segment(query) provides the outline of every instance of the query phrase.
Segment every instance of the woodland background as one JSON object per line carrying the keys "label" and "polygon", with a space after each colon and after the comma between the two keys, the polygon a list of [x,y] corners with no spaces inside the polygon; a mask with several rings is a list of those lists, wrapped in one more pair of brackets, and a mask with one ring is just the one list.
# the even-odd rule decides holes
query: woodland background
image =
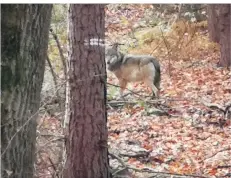
{"label": "woodland background", "polygon": [[[160,60],[162,70],[161,91],[161,99],[157,102],[145,98],[150,92],[143,84],[130,85],[129,89],[135,92],[127,91],[127,102],[115,101],[118,96],[119,88],[112,85],[118,85],[117,80],[112,74],[108,73],[108,83],[113,84],[108,86],[108,113],[109,141],[110,151],[117,153],[127,165],[134,167],[138,175],[146,175],[144,167],[148,167],[154,171],[166,172],[182,174],[196,174],[208,176],[218,175],[223,176],[230,173],[231,153],[230,120],[224,121],[225,117],[222,109],[231,101],[231,75],[230,70],[218,68],[216,64],[220,58],[219,45],[209,41],[207,15],[207,5],[164,4],[160,5],[111,4],[106,7],[106,34],[108,43],[116,42],[123,43],[122,50],[133,54],[151,54]],[[37,145],[38,149],[36,169],[38,177],[44,174],[53,175],[59,168],[62,146],[62,126],[61,121],[63,117],[63,105],[65,100],[63,84],[65,80],[62,63],[56,41],[50,34],[49,49],[49,56],[56,78],[54,83],[50,68],[47,64],[43,87],[43,93],[44,111],[41,115],[38,128],[39,134]],[[67,5],[55,5],[53,10],[52,23],[52,29],[58,37],[65,58],[67,58],[67,48],[66,19]],[[122,166],[115,160],[110,160],[113,167]],[[59,98],[55,97],[58,92]],[[62,101],[60,105],[58,100]]]}
{"label": "woodland background", "polygon": [[[223,61],[220,50],[219,40],[225,37],[218,34],[216,13],[222,13],[218,6],[199,4],[110,4],[105,7],[106,43],[111,44],[115,42],[121,43],[120,48],[124,53],[139,54],[148,54],[157,58],[161,65],[161,84],[160,99],[150,100],[151,91],[142,83],[130,84],[126,92],[126,101],[118,100],[119,92],[118,82],[112,73],[107,73],[107,99],[108,127],[109,137],[108,141],[111,171],[114,177],[138,177],[142,178],[157,177],[231,177],[231,74],[230,67],[220,67],[225,65],[230,66],[230,61]],[[65,111],[67,70],[66,61],[68,57],[68,42],[67,27],[68,21],[67,14],[69,5],[59,4],[53,6],[44,79],[43,83],[39,113],[37,123],[35,176],[45,178],[61,177],[64,166],[63,154],[64,148],[64,119]],[[12,172],[6,171],[10,176]]]}

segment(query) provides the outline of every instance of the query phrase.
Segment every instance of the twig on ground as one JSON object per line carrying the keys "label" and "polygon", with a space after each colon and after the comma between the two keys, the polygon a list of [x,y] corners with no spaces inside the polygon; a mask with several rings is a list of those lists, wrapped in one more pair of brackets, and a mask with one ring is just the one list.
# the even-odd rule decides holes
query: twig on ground
{"label": "twig on ground", "polygon": [[[110,101],[107,103],[113,105],[122,104],[136,104],[140,102],[141,101],[131,101],[121,100],[119,101]],[[160,103],[158,102],[162,100],[148,100],[150,101],[143,101],[151,104],[157,104]]]}
{"label": "twig on ground", "polygon": [[[117,176],[115,175],[117,175],[121,172],[126,171],[124,170],[128,170],[128,168],[126,167],[122,167],[124,168],[119,169],[112,174],[112,176],[114,176],[119,177]],[[118,178],[127,178],[127,175],[126,177],[122,176],[118,176],[120,177]]]}
{"label": "twig on ground", "polygon": [[[137,92],[135,92],[127,88],[124,89],[126,89],[132,93],[141,97],[151,97],[146,95],[141,95]],[[107,82],[108,85],[114,86],[120,88],[122,88],[118,85],[117,85],[110,83]]]}
{"label": "twig on ground", "polygon": [[222,169],[225,168],[223,169],[230,168],[231,168],[231,165],[224,165],[222,166],[217,166],[217,169]]}
{"label": "twig on ground", "polygon": [[161,172],[155,171],[154,169],[146,167],[144,168],[138,168],[131,166],[127,166],[129,170],[130,169],[131,169],[137,172],[145,172],[159,174],[166,175],[170,175],[174,176],[173,175],[177,176],[188,177],[193,177],[204,178],[208,178],[210,177],[200,176],[202,175],[187,174],[179,174],[175,173]]}
{"label": "twig on ground", "polygon": [[231,177],[231,173],[228,173],[223,176],[220,176],[220,178],[224,178],[222,177],[226,178],[230,178]]}
{"label": "twig on ground", "polygon": [[151,168],[146,167],[144,168],[137,168],[133,166],[131,166],[126,163],[118,156],[114,154],[110,153],[108,154],[113,158],[117,159],[118,161],[123,167],[122,169],[117,172],[120,172],[126,169],[131,169],[137,172],[145,172],[158,174],[167,175],[172,175],[186,177],[204,178],[209,178],[201,175],[187,174],[181,174],[173,173],[163,172],[157,171]]}
{"label": "twig on ground", "polygon": [[126,167],[126,165],[122,159],[123,158],[121,158],[117,155],[113,154],[109,152],[109,154],[112,158],[113,160],[113,158],[118,160],[118,161],[122,166]]}
{"label": "twig on ground", "polygon": [[223,112],[225,112],[225,107],[223,107],[217,104],[213,103],[208,103],[204,101],[201,101],[202,104],[211,109],[217,109]]}
{"label": "twig on ground", "polygon": [[224,148],[220,150],[218,150],[218,151],[214,153],[210,156],[199,162],[203,162],[209,159],[214,157],[219,153],[227,151],[230,151],[231,150],[231,146],[228,146]]}
{"label": "twig on ground", "polygon": [[149,152],[140,152],[142,153],[130,154],[126,154],[120,153],[121,156],[127,157],[134,158],[147,157],[149,154]]}

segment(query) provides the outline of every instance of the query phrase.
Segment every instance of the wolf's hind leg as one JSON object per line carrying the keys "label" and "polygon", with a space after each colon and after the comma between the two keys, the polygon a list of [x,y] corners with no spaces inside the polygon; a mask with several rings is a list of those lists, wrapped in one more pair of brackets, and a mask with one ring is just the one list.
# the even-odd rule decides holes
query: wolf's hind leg
{"label": "wolf's hind leg", "polygon": [[152,98],[157,97],[158,99],[159,95],[159,89],[153,84],[153,80],[146,80],[145,83],[152,89],[153,93],[153,94]]}
{"label": "wolf's hind leg", "polygon": [[154,97],[159,98],[159,88],[158,90],[154,84],[153,83],[151,87],[152,87],[153,94],[152,98],[156,98]]}

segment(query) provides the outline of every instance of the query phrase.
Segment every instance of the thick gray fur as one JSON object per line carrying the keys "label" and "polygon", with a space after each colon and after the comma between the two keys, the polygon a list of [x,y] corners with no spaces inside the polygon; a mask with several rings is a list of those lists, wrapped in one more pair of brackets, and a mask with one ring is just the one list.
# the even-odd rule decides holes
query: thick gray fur
{"label": "thick gray fur", "polygon": [[[105,52],[107,65],[108,70],[112,71],[112,72],[117,70],[118,69],[123,65],[137,64],[138,65],[142,67],[142,65],[145,65],[151,62],[154,65],[155,69],[155,77],[153,83],[159,90],[160,88],[160,82],[161,78],[160,65],[158,61],[158,60],[151,56],[147,55],[140,55],[124,54],[121,52],[117,50],[117,46],[113,46],[112,48],[106,48],[106,54]],[[110,60],[113,59],[114,57],[114,60]]]}

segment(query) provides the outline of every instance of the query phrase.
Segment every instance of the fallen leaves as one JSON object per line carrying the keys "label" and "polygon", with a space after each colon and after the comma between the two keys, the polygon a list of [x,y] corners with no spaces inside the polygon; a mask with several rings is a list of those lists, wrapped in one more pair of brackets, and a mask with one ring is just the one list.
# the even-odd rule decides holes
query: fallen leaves
{"label": "fallen leaves", "polygon": [[[116,123],[118,129],[123,131],[127,134],[121,134],[119,138],[111,146],[115,144],[120,145],[121,140],[137,140],[142,143],[141,146],[147,150],[149,150],[151,155],[146,163],[137,158],[132,158],[129,163],[138,167],[148,166],[160,171],[167,171],[171,173],[186,174],[194,174],[208,176],[219,176],[227,174],[228,168],[216,169],[220,165],[231,165],[231,150],[222,150],[231,144],[231,131],[229,127],[230,123],[229,119],[222,129],[219,125],[219,119],[224,117],[220,111],[212,110],[204,105],[202,101],[206,101],[212,103],[216,103],[222,106],[226,103],[231,100],[230,86],[231,82],[230,80],[231,76],[229,71],[225,69],[216,69],[211,63],[215,60],[208,61],[205,59],[200,59],[201,65],[185,68],[178,68],[183,64],[189,62],[181,62],[179,65],[177,61],[172,62],[173,69],[171,78],[167,72],[163,73],[161,87],[161,97],[172,98],[168,105],[176,110],[177,117],[169,117],[163,116],[159,117],[155,116],[146,116],[143,112],[147,106],[139,107],[128,107],[121,109],[115,114],[120,115],[120,121]],[[146,91],[144,85],[137,85],[132,89]],[[164,72],[167,65],[167,61],[160,61]],[[217,122],[218,125],[210,124],[208,122]],[[134,85],[130,85],[131,90]],[[125,117],[128,113],[130,117]],[[109,135],[109,140],[112,138]],[[135,97],[133,94],[131,97]]]}
{"label": "fallen leaves", "polygon": [[[182,34],[178,35],[174,35],[175,31],[167,33],[165,37],[170,49],[166,48],[162,38],[156,38],[155,34],[150,36],[150,43],[141,45],[136,49],[132,49],[132,53],[137,54],[153,54],[160,59],[162,75],[160,96],[167,101],[167,105],[171,108],[168,112],[171,117],[151,115],[148,116],[146,111],[153,108],[149,105],[142,101],[137,105],[128,105],[117,110],[109,110],[109,122],[110,126],[109,130],[119,132],[119,134],[111,133],[109,136],[110,146],[120,147],[118,149],[124,149],[121,143],[126,140],[135,140],[141,143],[140,147],[150,151],[150,156],[144,160],[137,158],[132,158],[128,159],[128,163],[140,168],[147,166],[152,167],[156,170],[161,171],[167,171],[171,173],[186,174],[192,174],[210,176],[221,176],[227,174],[228,168],[216,169],[220,165],[230,165],[231,161],[230,150],[222,150],[231,144],[231,138],[230,121],[225,119],[225,125],[221,122],[224,118],[224,114],[218,110],[209,108],[202,102],[214,103],[223,106],[231,100],[231,72],[226,69],[221,69],[216,67],[216,63],[219,58],[219,46],[210,42],[206,33],[197,32],[190,35],[190,26],[196,24],[188,24],[186,32],[184,25],[176,24],[183,29]],[[145,6],[137,5],[129,5],[116,10],[110,9],[107,16],[108,26],[106,26],[110,36],[116,35],[115,40],[126,33],[130,33],[134,23],[138,23],[144,14],[146,8],[154,8],[150,5]],[[129,89],[145,92],[150,95],[151,91],[142,84],[137,83],[129,85]],[[117,79],[109,74],[110,82],[117,83]],[[134,98],[137,96],[133,95],[129,97]],[[111,117],[114,113],[116,117]]]}

